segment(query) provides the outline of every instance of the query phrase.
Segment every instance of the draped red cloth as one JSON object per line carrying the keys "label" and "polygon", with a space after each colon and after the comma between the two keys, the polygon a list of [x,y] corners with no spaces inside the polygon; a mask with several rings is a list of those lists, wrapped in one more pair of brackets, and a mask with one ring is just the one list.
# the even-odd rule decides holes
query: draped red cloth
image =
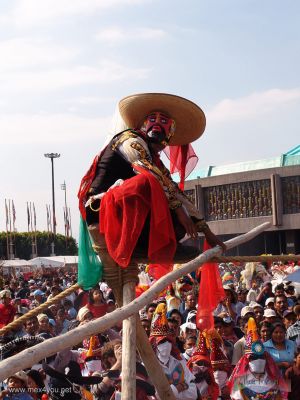
{"label": "draped red cloth", "polygon": [[[225,298],[225,295],[221,279],[219,272],[217,263],[208,262],[203,264],[201,268],[201,279],[200,283],[198,301],[198,305],[196,317],[196,324],[198,329],[202,331],[205,329],[210,329],[214,328],[213,311],[217,306],[219,302]],[[204,243],[203,251],[207,250],[212,247],[205,240]]]}
{"label": "draped red cloth", "polygon": [[[266,371],[270,379],[274,381],[278,381],[278,385],[281,391],[287,392],[288,390],[286,382],[282,376],[280,371],[270,354],[265,351],[264,355],[266,360]],[[250,354],[245,354],[238,362],[233,371],[227,383],[227,385],[231,391],[233,388],[235,379],[244,376],[249,370],[249,362]]]}
{"label": "draped red cloth", "polygon": [[167,274],[172,271],[173,266],[173,262],[172,264],[149,264],[149,265],[147,269],[148,274],[156,280],[160,279],[163,276]]}
{"label": "draped red cloth", "polygon": [[97,166],[99,158],[101,154],[95,157],[89,169],[81,181],[78,193],[79,205],[80,212],[82,216],[83,219],[86,220],[86,211],[85,207],[86,195],[92,183],[95,176]]}
{"label": "draped red cloth", "polygon": [[179,172],[180,179],[179,188],[184,191],[184,180],[188,177],[195,167],[198,161],[198,158],[191,144],[185,144],[187,145],[175,146],[168,146],[164,149],[165,155],[169,158],[170,162],[170,172],[171,174]]}
{"label": "draped red cloth", "polygon": [[109,190],[105,195],[101,201],[100,212],[100,225],[99,223],[100,232],[104,234],[109,254],[120,266],[124,268],[128,266],[133,252],[144,225],[147,216],[150,212],[150,228],[148,250],[148,258],[157,263],[171,263],[175,253],[177,244],[170,212],[167,199],[161,186],[157,179],[149,172],[142,168],[135,166],[134,167],[140,174],[125,181],[122,185]]}

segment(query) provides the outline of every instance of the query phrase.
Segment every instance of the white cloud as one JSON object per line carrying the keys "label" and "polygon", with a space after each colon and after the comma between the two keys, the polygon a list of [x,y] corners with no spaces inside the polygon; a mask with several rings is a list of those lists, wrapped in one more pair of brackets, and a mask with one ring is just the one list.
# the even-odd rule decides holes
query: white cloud
{"label": "white cloud", "polygon": [[110,44],[116,44],[122,42],[133,40],[151,40],[160,39],[166,36],[166,32],[161,29],[142,28],[128,29],[121,29],[117,27],[109,27],[111,28],[104,29],[100,31],[96,34],[96,40],[103,41]]}
{"label": "white cloud", "polygon": [[211,109],[207,114],[207,116],[209,123],[218,123],[237,120],[247,119],[266,114],[277,110],[279,107],[300,99],[300,88],[293,89],[288,89],[284,90],[278,89],[273,89],[258,93],[254,93],[248,96],[236,99],[224,99]]}
{"label": "white cloud", "polygon": [[57,90],[63,88],[72,87],[80,85],[97,84],[108,84],[112,82],[133,79],[145,79],[148,75],[150,69],[142,68],[131,68],[106,59],[100,63],[98,67],[82,66],[78,66],[67,68],[40,70],[35,72],[23,70],[22,72],[5,72],[0,75],[0,82],[2,93],[5,91],[9,93],[16,92],[18,93],[26,91],[33,93],[38,92]]}
{"label": "white cloud", "polygon": [[96,12],[112,8],[143,3],[149,0],[19,0],[17,3],[10,16],[13,23],[20,27],[38,25],[42,25],[46,23],[65,16],[84,15],[91,15]]}
{"label": "white cloud", "polygon": [[29,145],[31,143],[71,143],[83,141],[88,139],[90,140],[99,138],[105,132],[107,132],[111,122],[111,116],[100,118],[87,118],[81,117],[71,114],[35,114],[31,115],[25,114],[8,114],[0,116],[1,145],[7,144],[11,145],[16,143]]}
{"label": "white cloud", "polygon": [[0,41],[0,50],[1,58],[0,71],[22,69],[27,68],[31,68],[39,66],[58,65],[64,63],[73,59],[79,52],[77,49],[53,44],[45,40],[39,40],[28,38],[23,38],[19,37],[8,40]]}

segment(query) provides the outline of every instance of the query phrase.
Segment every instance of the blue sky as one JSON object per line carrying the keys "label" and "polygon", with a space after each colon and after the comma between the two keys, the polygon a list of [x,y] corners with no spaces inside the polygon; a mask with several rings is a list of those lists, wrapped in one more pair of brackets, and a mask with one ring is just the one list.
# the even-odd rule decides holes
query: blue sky
{"label": "blue sky", "polygon": [[16,226],[19,231],[27,230],[26,201],[35,202],[37,213],[37,229],[46,230],[46,204],[51,204],[51,175],[50,160],[43,157],[46,152],[61,152],[61,158],[55,161],[55,183],[58,232],[64,233],[63,216],[64,193],[59,186],[66,180],[68,203],[71,209],[73,230],[77,235],[78,218],[76,194],[81,177],[104,142],[117,101],[127,95],[140,92],[168,92],[186,97],[200,105],[207,115],[207,128],[202,138],[194,144],[199,158],[199,167],[274,157],[299,144],[300,94],[299,69],[300,3],[296,1],[263,0],[119,0],[0,0],[0,130],[1,146],[0,169],[0,231],[5,230],[4,198],[14,199],[16,209]]}

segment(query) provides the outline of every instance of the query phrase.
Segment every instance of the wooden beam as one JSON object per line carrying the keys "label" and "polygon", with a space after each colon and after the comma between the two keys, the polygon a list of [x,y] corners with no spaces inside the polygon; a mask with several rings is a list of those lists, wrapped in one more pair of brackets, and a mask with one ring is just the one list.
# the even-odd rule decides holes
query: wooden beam
{"label": "wooden beam", "polygon": [[[129,304],[118,309],[100,318],[93,320],[86,324],[78,327],[63,335],[49,339],[44,342],[23,351],[11,357],[0,362],[0,381],[4,380],[11,375],[23,369],[29,368],[34,364],[47,357],[65,349],[80,343],[83,339],[104,331],[108,329],[126,318],[138,313],[138,311],[153,300],[163,290],[172,282],[184,275],[198,269],[204,263],[208,261],[212,258],[220,255],[222,250],[217,246],[206,251],[193,260],[183,265],[180,269],[173,271],[166,275],[156,282],[145,292]],[[270,226],[269,221],[244,234],[229,240],[225,243],[228,249],[232,248],[248,241],[258,235]]]}

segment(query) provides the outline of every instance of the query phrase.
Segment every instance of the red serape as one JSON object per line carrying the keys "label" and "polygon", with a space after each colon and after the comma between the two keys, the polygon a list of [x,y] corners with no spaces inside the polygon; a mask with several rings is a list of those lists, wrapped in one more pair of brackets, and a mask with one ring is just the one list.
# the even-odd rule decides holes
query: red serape
{"label": "red serape", "polygon": [[[198,329],[202,331],[205,329],[214,329],[213,311],[221,300],[225,298],[225,294],[219,272],[217,263],[208,262],[203,264],[201,268],[201,279],[199,291],[198,301],[198,305],[196,317],[196,324]],[[204,251],[211,248],[205,240],[203,250]]]}
{"label": "red serape", "polygon": [[170,212],[167,200],[164,192],[159,182],[151,173],[140,167],[134,166],[139,174],[127,180],[121,185],[112,189],[107,192],[101,201],[100,212],[100,225],[99,223],[100,232],[104,234],[108,251],[111,257],[122,267],[127,267],[130,261],[132,254],[142,230],[146,219],[150,212],[150,226],[148,250],[148,256],[151,261],[158,263],[171,263],[175,253],[177,244]]}
{"label": "red serape", "polygon": [[[269,353],[265,351],[264,355],[266,359],[266,371],[268,376],[270,380],[278,382],[278,386],[282,392],[287,392],[288,390],[287,384],[275,362]],[[234,386],[234,381],[238,378],[244,376],[249,370],[249,362],[250,354],[245,354],[238,362],[233,371],[227,383],[227,385],[231,392]]]}

